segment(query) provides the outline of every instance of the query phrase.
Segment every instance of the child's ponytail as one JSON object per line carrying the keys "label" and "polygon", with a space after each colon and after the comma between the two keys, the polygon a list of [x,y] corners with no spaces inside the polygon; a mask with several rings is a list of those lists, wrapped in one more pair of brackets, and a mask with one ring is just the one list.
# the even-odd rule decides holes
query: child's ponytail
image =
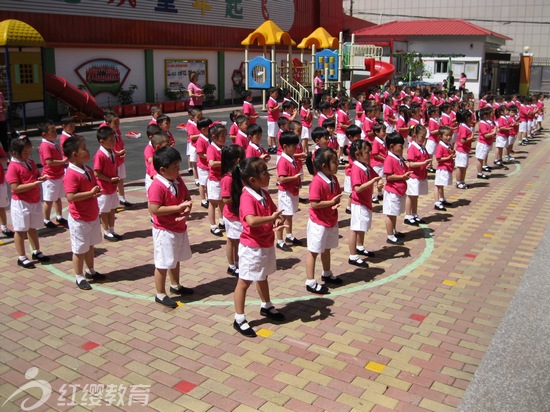
{"label": "child's ponytail", "polygon": [[232,173],[231,201],[230,207],[233,214],[237,216],[239,215],[240,202],[240,198],[242,193],[243,187],[243,183],[241,173],[240,165],[237,165],[234,169]]}

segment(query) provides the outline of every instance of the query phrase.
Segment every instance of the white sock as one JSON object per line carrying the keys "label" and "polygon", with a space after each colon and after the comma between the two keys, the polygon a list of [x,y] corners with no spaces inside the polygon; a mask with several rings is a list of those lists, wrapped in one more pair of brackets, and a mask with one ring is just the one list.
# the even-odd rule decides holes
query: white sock
{"label": "white sock", "polygon": [[171,284],[170,286],[175,289],[179,289],[180,284],[179,286],[179,284],[173,285]]}
{"label": "white sock", "polygon": [[86,271],[86,273],[93,275],[96,273],[95,269],[93,268],[88,268]]}
{"label": "white sock", "polygon": [[18,258],[20,261],[24,261],[28,259],[27,258],[24,254],[23,256],[19,256]]}
{"label": "white sock", "polygon": [[45,225],[46,224],[52,221],[48,219],[49,220],[44,219],[43,221]]}
{"label": "white sock", "polygon": [[387,236],[388,240],[395,241],[397,241],[397,238],[393,235],[389,235],[391,236]]}
{"label": "white sock", "polygon": [[216,225],[211,225],[211,229],[214,230],[218,228],[218,226]]}
{"label": "white sock", "polygon": [[333,274],[331,270],[327,270],[329,271],[323,271],[322,274],[323,277],[329,277],[333,276]]}
{"label": "white sock", "polygon": [[280,246],[282,246],[286,243],[282,240],[277,240],[277,244]]}
{"label": "white sock", "polygon": [[79,283],[84,280],[85,280],[85,277],[81,274],[77,274],[76,277],[76,281]]}
{"label": "white sock", "polygon": [[108,230],[104,230],[104,235],[109,236],[107,237],[111,237],[113,236],[111,232]]}
{"label": "white sock", "polygon": [[3,231],[7,230],[7,226],[5,225],[0,225],[0,229]]}
{"label": "white sock", "polygon": [[230,264],[229,267],[231,270],[235,270],[236,269],[236,265],[234,265]]}
{"label": "white sock", "polygon": [[307,279],[305,285],[306,283],[306,286],[312,287],[312,288],[316,286],[317,283],[315,279]]}
{"label": "white sock", "polygon": [[407,220],[413,220],[414,218],[414,216],[412,215],[406,215],[405,218]]}
{"label": "white sock", "polygon": [[294,238],[293,234],[289,233],[288,233],[286,237],[288,239],[291,241],[295,240],[294,239]]}
{"label": "white sock", "polygon": [[156,296],[159,300],[163,300],[167,295],[164,293],[159,293],[161,294],[156,294]]}
{"label": "white sock", "polygon": [[358,260],[359,256],[358,258],[358,255],[354,254],[356,255],[349,255],[349,259],[353,261]]}
{"label": "white sock", "polygon": [[239,314],[235,313],[235,322],[236,320],[238,324],[242,324],[246,319],[245,314]]}
{"label": "white sock", "polygon": [[364,251],[365,249],[365,247],[363,246],[357,246],[356,249],[360,251]]}
{"label": "white sock", "polygon": [[58,220],[62,219],[64,217],[61,215],[57,215],[56,218]]}
{"label": "white sock", "polygon": [[270,302],[262,302],[261,304],[261,308],[268,309],[272,308],[274,305]]}

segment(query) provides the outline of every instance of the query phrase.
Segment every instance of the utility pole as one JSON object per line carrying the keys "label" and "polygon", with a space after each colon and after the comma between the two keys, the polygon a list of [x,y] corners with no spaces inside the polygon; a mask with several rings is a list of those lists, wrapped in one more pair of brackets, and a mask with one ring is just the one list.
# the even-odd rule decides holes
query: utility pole
{"label": "utility pole", "polygon": [[349,15],[352,16],[353,16],[353,6],[354,0],[350,0],[350,4]]}

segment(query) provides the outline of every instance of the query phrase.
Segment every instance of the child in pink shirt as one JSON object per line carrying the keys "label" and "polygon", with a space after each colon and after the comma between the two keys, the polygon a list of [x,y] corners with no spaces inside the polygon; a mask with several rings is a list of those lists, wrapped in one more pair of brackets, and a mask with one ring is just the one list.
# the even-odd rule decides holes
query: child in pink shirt
{"label": "child in pink shirt", "polygon": [[344,157],[344,147],[348,145],[349,142],[346,136],[346,129],[351,125],[351,121],[349,118],[349,101],[346,97],[340,101],[338,105],[339,107],[336,114],[337,119],[336,130],[337,138],[339,147],[338,149],[338,153],[340,165],[346,164],[346,161]]}
{"label": "child in pink shirt", "polygon": [[[324,295],[330,293],[327,284],[342,284],[342,279],[334,276],[330,266],[330,251],[338,246],[339,239],[338,228],[338,213],[337,209],[342,196],[341,190],[336,175],[338,168],[338,158],[334,150],[327,147],[318,149],[315,154],[314,166],[317,172],[314,176],[309,187],[309,197],[310,201],[309,218],[307,226],[307,242],[308,252],[306,260],[306,290],[311,293]],[[323,271],[321,278],[325,284],[319,284],[315,278],[315,268],[316,258],[320,253]]]}
{"label": "child in pink shirt", "polygon": [[126,170],[125,159],[126,155],[125,146],[120,129],[120,119],[114,112],[106,115],[105,120],[108,126],[112,128],[115,132],[115,145],[113,149],[117,160],[117,174],[119,178],[117,186],[118,196],[120,204],[126,207],[130,207],[133,205],[125,199],[124,180],[126,177]]}
{"label": "child in pink shirt", "polygon": [[270,160],[270,156],[264,148],[260,146],[263,131],[261,127],[257,124],[253,124],[248,126],[247,130],[247,134],[249,142],[248,146],[245,153],[246,157],[259,157],[267,162]]}
{"label": "child in pink shirt", "polygon": [[154,168],[153,161],[154,153],[162,147],[169,146],[170,141],[168,136],[162,132],[160,128],[155,124],[148,126],[147,132],[150,142],[146,146],[144,150],[144,157],[146,174],[145,177],[145,183],[146,195],[157,173]]}
{"label": "child in pink shirt", "polygon": [[311,101],[309,97],[304,97],[301,102],[301,106],[300,113],[301,118],[302,132],[301,136],[300,143],[302,150],[306,155],[309,151],[309,142],[311,138],[312,127],[313,113],[311,109]]}
{"label": "child in pink shirt", "polygon": [[210,144],[208,137],[209,131],[212,121],[207,118],[203,118],[198,121],[197,126],[200,133],[195,145],[197,153],[197,168],[198,174],[199,192],[201,200],[201,206],[208,209],[207,193],[206,195],[209,168],[207,158],[207,150]]}
{"label": "child in pink shirt", "polygon": [[243,93],[244,100],[243,102],[242,113],[247,116],[249,120],[249,124],[256,124],[257,120],[259,116],[253,104],[252,103],[252,93],[249,89]]}
{"label": "child in pink shirt", "polygon": [[170,292],[179,295],[188,295],[193,294],[193,290],[180,285],[180,261],[190,260],[192,255],[187,232],[186,217],[190,214],[192,206],[191,198],[187,188],[179,174],[180,169],[181,155],[174,147],[164,147],[155,152],[153,162],[155,169],[158,173],[149,190],[148,210],[153,217],[153,231],[154,261],[155,267],[154,274],[156,291],[155,302],[171,308],[178,307],[177,302],[166,294],[165,286],[167,274],[170,278]]}
{"label": "child in pink shirt", "polygon": [[472,144],[475,140],[472,122],[473,114],[468,110],[462,109],[457,114],[457,120],[459,124],[457,136],[455,158],[455,165],[457,169],[456,176],[457,184],[457,188],[464,190],[469,188],[465,181],[466,173],[469,163],[469,154],[471,150]]}
{"label": "child in pink shirt", "polygon": [[409,170],[402,156],[403,152],[404,139],[399,133],[396,132],[386,135],[386,145],[389,151],[384,163],[384,174],[386,178],[385,188],[383,198],[383,212],[387,217],[386,221],[387,243],[399,245],[403,244],[402,238],[404,234],[396,231],[396,220],[399,215],[404,212],[405,206],[405,198],[407,186],[407,181],[413,173]]}
{"label": "child in pink shirt", "polygon": [[239,110],[234,110],[230,113],[229,118],[230,116],[231,125],[229,129],[229,136],[232,142],[235,143],[235,139],[236,139],[239,128],[238,124],[237,124],[236,120],[239,116],[243,115],[243,112]]}
{"label": "child in pink shirt", "polygon": [[455,152],[451,145],[452,133],[452,129],[446,126],[440,126],[440,141],[436,149],[435,157],[438,163],[434,182],[434,210],[447,211],[446,206],[450,205],[446,200],[444,194],[444,187],[452,185],[452,174],[454,167]]}
{"label": "child in pink shirt", "polygon": [[7,186],[5,178],[4,169],[4,165],[8,160],[7,155],[2,146],[0,144],[0,229],[3,235],[9,238],[14,238],[14,232],[7,227],[7,218],[6,209],[9,205],[9,200],[7,190]]}
{"label": "child in pink shirt", "polygon": [[282,105],[277,102],[278,92],[278,88],[274,87],[269,89],[269,93],[270,97],[267,103],[267,109],[268,139],[268,152],[272,154],[276,153],[277,149],[277,144],[276,137],[278,134],[279,129],[277,123],[280,116]]}
{"label": "child in pink shirt", "polygon": [[411,143],[407,151],[407,156],[408,166],[412,173],[409,180],[407,180],[407,187],[406,211],[404,223],[413,226],[419,226],[420,223],[425,223],[417,214],[419,196],[428,194],[427,166],[430,162],[430,158],[424,146],[427,134],[426,128],[421,125],[417,125],[410,129]]}
{"label": "child in pink shirt", "polygon": [[243,335],[249,337],[255,337],[256,333],[247,322],[244,311],[247,290],[253,282],[256,282],[259,295],[262,302],[260,311],[261,315],[275,321],[283,321],[285,318],[283,314],[276,310],[270,299],[268,276],[276,271],[276,262],[274,240],[275,236],[274,230],[282,230],[281,211],[277,211],[276,207],[267,190],[263,189],[269,185],[269,174],[266,162],[256,156],[244,160],[239,167],[234,169],[232,183],[232,210],[235,215],[238,211],[243,230],[241,235],[238,254],[239,258],[239,277],[234,294],[235,312],[234,329]]}
{"label": "child in pink shirt", "polygon": [[[92,289],[89,283],[105,280],[105,275],[96,272],[94,268],[94,245],[101,243],[101,224],[99,218],[99,208],[97,199],[101,194],[101,190],[97,183],[93,170],[84,164],[91,159],[87,148],[85,138],[78,136],[67,138],[64,147],[65,155],[70,162],[63,179],[63,184],[69,206],[69,229],[70,233],[73,267],[75,274],[77,287],[82,290],[88,290]],[[84,263],[88,267],[84,273]]]}
{"label": "child in pink shirt", "polygon": [[233,143],[238,145],[242,147],[246,152],[247,146],[248,148],[249,142],[247,132],[248,127],[249,123],[248,117],[244,115],[239,115],[235,120],[237,127],[237,133],[233,142]]}
{"label": "child in pink shirt", "polygon": [[[213,124],[209,131],[210,145],[207,147],[206,154],[209,170],[207,182],[208,208],[208,219],[211,227],[210,232],[214,235],[219,237],[223,236],[222,232],[225,228],[223,221],[223,204],[221,201],[221,185],[220,183],[222,175],[221,170],[222,150],[225,145],[227,131],[223,125],[219,124]],[[219,224],[216,226],[216,209],[219,209]]]}
{"label": "child in pink shirt", "polygon": [[74,134],[76,126],[75,123],[74,117],[70,116],[62,117],[61,121],[62,133],[61,132],[59,143],[62,148],[66,139],[70,137]]}
{"label": "child in pink shirt", "polygon": [[490,172],[492,169],[487,164],[488,155],[495,138],[498,129],[494,124],[492,120],[493,118],[493,109],[489,107],[486,107],[480,111],[480,115],[481,119],[479,123],[478,132],[478,142],[477,142],[475,155],[477,160],[477,177],[480,179],[486,179],[490,178],[483,172]]}
{"label": "child in pink shirt", "polygon": [[196,108],[189,108],[188,115],[189,119],[186,125],[187,138],[186,151],[188,158],[188,173],[192,173],[195,180],[195,185],[199,186],[197,166],[197,159],[196,142],[200,135],[200,131],[198,130],[197,123],[202,117],[202,111]]}
{"label": "child in pink shirt", "polygon": [[12,157],[5,176],[6,181],[10,186],[12,195],[11,210],[12,223],[14,228],[14,245],[19,256],[17,265],[27,269],[35,268],[34,263],[29,260],[26,255],[24,241],[28,238],[33,250],[31,259],[49,263],[49,257],[45,256],[40,250],[37,228],[42,226],[42,213],[40,199],[40,185],[48,178],[47,174],[40,176],[36,165],[30,157],[33,143],[25,136],[24,138],[12,139],[10,145]]}
{"label": "child in pink shirt", "polygon": [[161,127],[162,131],[166,133],[169,136],[170,140],[170,145],[171,147],[175,147],[176,142],[174,137],[170,130],[171,122],[171,118],[167,115],[163,114],[157,118],[157,124]]}
{"label": "child in pink shirt", "polygon": [[[384,175],[384,162],[388,155],[388,151],[385,140],[387,134],[385,124],[376,124],[373,129],[375,137],[372,143],[371,155],[371,159],[370,164],[378,175],[382,178]],[[373,197],[373,203],[378,204],[383,198],[382,189],[378,187],[378,193],[377,197]]]}

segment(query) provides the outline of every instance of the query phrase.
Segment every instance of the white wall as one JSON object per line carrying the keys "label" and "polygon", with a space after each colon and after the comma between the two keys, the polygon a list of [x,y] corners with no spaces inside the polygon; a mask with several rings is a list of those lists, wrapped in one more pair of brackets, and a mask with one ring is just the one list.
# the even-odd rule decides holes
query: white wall
{"label": "white wall", "polygon": [[462,54],[468,57],[483,57],[484,53],[484,41],[478,37],[461,37],[457,36],[449,37],[438,36],[436,37],[424,37],[411,39],[408,43],[408,51],[429,54]]}

